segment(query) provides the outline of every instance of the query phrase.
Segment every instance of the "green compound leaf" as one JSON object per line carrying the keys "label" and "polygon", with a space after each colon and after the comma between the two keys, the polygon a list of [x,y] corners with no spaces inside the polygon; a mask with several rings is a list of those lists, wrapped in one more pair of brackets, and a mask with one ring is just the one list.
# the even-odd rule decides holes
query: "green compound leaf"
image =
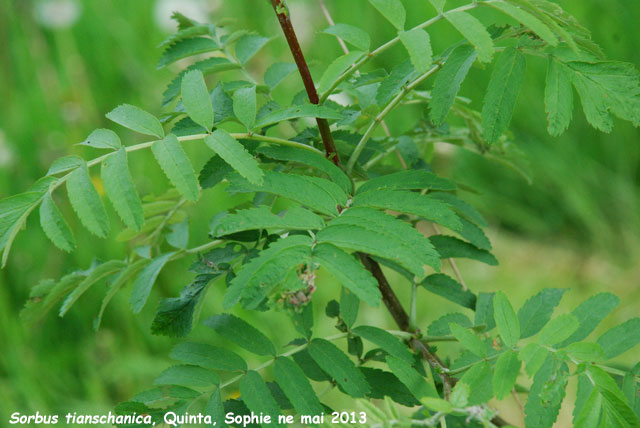
{"label": "green compound leaf", "polygon": [[550,319],[554,309],[559,303],[567,289],[545,289],[540,292],[526,301],[518,312],[518,318],[521,329],[521,338],[526,338],[532,336],[540,331],[547,323]]}
{"label": "green compound leaf", "polygon": [[241,398],[249,410],[256,414],[270,415],[272,422],[268,424],[265,423],[261,424],[263,428],[272,427],[278,427],[283,426],[277,423],[278,416],[281,412],[269,389],[258,372],[251,370],[240,380],[239,387]]}
{"label": "green compound leaf", "polygon": [[610,329],[597,339],[597,343],[601,345],[607,358],[610,359],[622,354],[636,346],[640,341],[640,318],[633,318],[625,322]]}
{"label": "green compound leaf", "polygon": [[448,113],[453,105],[460,88],[477,56],[477,52],[470,45],[460,45],[453,50],[446,59],[442,69],[438,72],[433,86],[431,102],[429,103],[430,113],[430,117],[434,124],[439,125],[443,123]]}
{"label": "green compound leaf", "polygon": [[498,265],[497,259],[488,251],[479,249],[474,246],[455,237],[443,235],[432,235],[429,239],[442,258],[468,258],[482,262],[492,266]]}
{"label": "green compound leaf", "polygon": [[155,158],[167,177],[183,196],[189,200],[194,201],[198,200],[200,191],[198,181],[192,165],[175,135],[170,134],[162,140],[154,142],[151,148]]}
{"label": "green compound leaf", "polygon": [[253,128],[256,120],[257,109],[256,92],[255,85],[247,88],[242,88],[235,91],[233,95],[233,110],[235,115],[242,124],[249,130]]}
{"label": "green compound leaf", "polygon": [[400,39],[409,54],[412,63],[417,71],[424,74],[432,64],[432,58],[433,54],[432,50],[430,37],[428,33],[421,29],[415,29],[398,34]]}
{"label": "green compound leaf", "polygon": [[343,171],[330,161],[320,154],[292,147],[273,145],[260,147],[256,151],[261,154],[273,159],[298,163],[310,166],[326,174],[332,181],[340,186],[345,192],[350,193],[352,186],[350,179]]}
{"label": "green compound leaf", "polygon": [[295,206],[288,208],[284,214],[280,215],[273,214],[267,206],[261,205],[261,206],[244,210],[240,210],[233,214],[229,214],[221,218],[212,228],[211,232],[213,236],[219,237],[243,231],[258,229],[311,230],[322,229],[325,225],[324,220],[319,216],[310,211],[300,207]]}
{"label": "green compound leaf", "polygon": [[293,106],[277,110],[262,117],[255,124],[254,128],[258,129],[284,121],[307,117],[314,118],[334,119],[337,120],[342,118],[341,114],[328,107],[311,104],[303,104],[301,105]]}
{"label": "green compound leaf", "polygon": [[404,28],[406,17],[406,11],[401,1],[399,0],[368,0],[397,30],[402,31]]}
{"label": "green compound leaf", "polygon": [[201,367],[189,365],[177,365],[167,369],[159,375],[154,382],[155,385],[176,385],[183,386],[208,387],[212,385],[216,385],[220,383],[220,379],[216,373]]}
{"label": "green compound leaf", "polygon": [[358,49],[364,51],[369,51],[371,42],[369,34],[365,31],[357,27],[351,25],[340,23],[336,23],[336,24],[323,30],[323,33],[333,35],[352,45]]}
{"label": "green compound leaf", "polygon": [[127,104],[123,104],[106,114],[106,117],[112,121],[139,133],[160,138],[164,138],[164,131],[161,123],[155,116],[135,106]]}
{"label": "green compound leaf", "polygon": [[318,93],[325,93],[339,77],[359,59],[365,54],[360,51],[352,51],[336,59],[328,66],[318,82],[317,89]]}
{"label": "green compound leaf", "polygon": [[185,363],[202,367],[207,369],[231,371],[243,371],[247,370],[247,364],[240,356],[233,352],[226,349],[206,344],[186,342],[178,344],[174,347],[169,355],[173,359]]}
{"label": "green compound leaf", "polygon": [[484,342],[469,329],[461,327],[460,325],[453,323],[449,325],[452,335],[459,341],[462,346],[470,351],[475,355],[479,357],[484,358],[487,351]]}
{"label": "green compound leaf", "polygon": [[109,220],[102,201],[91,180],[86,164],[76,169],[70,174],[66,184],[69,199],[73,208],[83,225],[92,233],[99,237],[104,238],[108,235],[110,228]]}
{"label": "green compound leaf", "polygon": [[136,189],[128,167],[127,154],[125,148],[121,148],[103,160],[101,166],[101,177],[106,193],[114,207],[126,226],[137,231],[141,230],[144,223],[144,217],[142,203]]}
{"label": "green compound leaf", "polygon": [[99,149],[103,149],[118,150],[122,145],[120,139],[116,133],[108,129],[96,129],[82,142],[77,144]]}
{"label": "green compound leaf", "polygon": [[526,60],[524,55],[514,48],[507,48],[498,59],[492,74],[486,94],[482,111],[482,124],[484,136],[489,143],[495,143],[507,128],[510,123],[520,89],[524,80],[526,65]]}
{"label": "green compound leaf", "polygon": [[372,326],[363,325],[352,329],[353,333],[375,344],[394,357],[401,359],[410,364],[414,363],[414,356],[403,343],[394,336],[385,330]]}
{"label": "green compound leaf", "polygon": [[425,278],[420,284],[423,287],[430,292],[440,296],[452,302],[467,308],[474,310],[476,305],[476,297],[470,290],[465,290],[461,284],[447,275],[437,273],[439,274],[433,274]]}
{"label": "green compound leaf", "polygon": [[494,296],[494,318],[500,335],[505,345],[510,348],[514,347],[520,338],[520,327],[518,318],[506,295],[503,292],[499,291]]}
{"label": "green compound leaf", "polygon": [[362,194],[377,190],[455,190],[456,186],[453,182],[445,178],[440,177],[430,172],[423,170],[406,170],[370,179],[361,185],[357,190],[357,194]]}
{"label": "green compound leaf", "polygon": [[361,300],[370,305],[376,307],[380,305],[381,297],[377,282],[369,272],[354,257],[335,246],[329,243],[319,243],[313,250],[313,260],[326,269],[345,287]]}
{"label": "green compound leaf", "polygon": [[294,273],[299,266],[308,262],[311,256],[312,239],[308,236],[294,235],[282,239],[271,245],[267,250],[263,250],[259,255],[243,266],[231,282],[224,297],[223,303],[224,309],[229,309],[240,301],[246,309],[254,309],[258,307],[271,291],[287,279],[290,274]]}
{"label": "green compound leaf", "polygon": [[313,339],[308,347],[308,351],[310,355],[320,368],[332,377],[349,396],[356,398],[361,398],[370,393],[370,387],[367,383],[363,375],[349,358],[338,348],[329,341],[322,339]]}
{"label": "green compound leaf", "polygon": [[181,84],[182,102],[189,117],[196,123],[208,130],[212,129],[214,122],[214,112],[209,94],[202,71],[195,69],[188,72],[183,76]]}
{"label": "green compound leaf", "polygon": [[550,57],[548,64],[545,92],[545,110],[547,114],[548,126],[548,131],[551,136],[560,136],[569,126],[572,119],[573,109],[573,91],[566,66]]}
{"label": "green compound leaf", "polygon": [[267,86],[272,90],[278,86],[290,75],[297,70],[297,66],[292,63],[273,63],[266,71],[264,77],[264,81]]}
{"label": "green compound leaf", "polygon": [[487,4],[497,9],[516,20],[533,31],[535,33],[542,39],[552,46],[556,46],[558,44],[558,40],[554,33],[549,28],[549,27],[542,22],[540,20],[523,9],[506,2],[500,1],[498,2],[491,2]]}
{"label": "green compound leaf", "polygon": [[570,337],[557,346],[563,347],[570,343],[580,341],[584,339],[599,325],[601,321],[615,309],[620,301],[618,297],[611,293],[599,293],[586,300],[573,310],[571,314],[575,316],[579,322],[579,327]]}
{"label": "green compound leaf", "polygon": [[235,54],[240,63],[244,64],[248,62],[257,52],[268,43],[272,39],[253,34],[246,34],[238,39],[235,46]]}
{"label": "green compound leaf", "polygon": [[203,324],[213,329],[219,334],[225,338],[235,343],[241,347],[257,355],[276,356],[276,349],[272,342],[262,333],[242,319],[230,314],[219,314],[206,319]]}
{"label": "green compound leaf", "polygon": [[437,392],[432,384],[427,382],[411,365],[402,359],[390,355],[386,357],[386,361],[394,375],[399,379],[401,383],[405,385],[415,398],[419,400],[428,397],[436,398],[438,396]]}
{"label": "green compound leaf", "polygon": [[324,409],[307,378],[301,368],[292,360],[286,357],[280,357],[275,360],[274,371],[275,380],[282,389],[284,393],[291,403],[298,414],[305,415],[318,415],[322,413]]}
{"label": "green compound leaf", "polygon": [[456,12],[448,12],[444,14],[445,17],[457,31],[461,33],[474,47],[478,54],[478,61],[486,63],[491,62],[495,50],[492,39],[485,27],[479,20],[466,12],[462,11]]}
{"label": "green compound leaf", "polygon": [[161,69],[181,59],[200,54],[218,50],[220,47],[216,41],[210,38],[202,37],[195,37],[187,39],[181,40],[167,47],[162,54],[158,62],[157,68]]}
{"label": "green compound leaf", "polygon": [[362,252],[391,260],[412,272],[412,274],[421,279],[425,276],[425,270],[428,265],[439,270],[440,262],[437,254],[427,239],[408,223],[379,211],[367,208],[354,207],[344,211],[341,216],[331,221],[328,226],[317,234],[316,239],[318,243],[327,242],[349,250]]}
{"label": "green compound leaf", "polygon": [[218,129],[212,134],[205,137],[205,143],[221,157],[226,162],[243,177],[253,184],[261,185],[263,181],[263,173],[257,161],[244,147],[244,146],[224,130]]}
{"label": "green compound leaf", "polygon": [[124,262],[119,260],[110,260],[95,267],[88,274],[73,290],[66,298],[61,307],[58,316],[63,317],[75,302],[93,285],[99,281],[123,269],[128,265]]}
{"label": "green compound leaf", "polygon": [[237,175],[228,177],[231,184],[228,189],[229,191],[248,192],[263,192],[275,194],[292,200],[318,212],[334,216],[338,214],[338,205],[345,206],[347,201],[347,196],[341,188],[336,184],[327,180],[316,177],[304,176],[273,171],[263,171],[264,177],[262,185],[254,185]]}
{"label": "green compound leaf", "polygon": [[39,210],[40,216],[40,223],[42,228],[46,235],[56,247],[64,251],[69,252],[74,250],[76,246],[73,234],[66,221],[60,212],[52,198],[50,193],[47,192],[44,196]]}
{"label": "green compound leaf", "polygon": [[152,288],[160,272],[175,253],[173,252],[169,252],[155,258],[141,271],[134,282],[129,302],[133,312],[137,314],[140,312],[146,303]]}
{"label": "green compound leaf", "polygon": [[507,349],[496,361],[495,372],[493,376],[493,392],[497,399],[501,400],[508,396],[514,388],[517,377],[520,371],[521,363],[516,352]]}
{"label": "green compound leaf", "polygon": [[562,342],[572,335],[579,327],[579,321],[573,314],[563,314],[551,320],[541,331],[539,337],[539,343],[543,345],[547,345],[551,346]]}
{"label": "green compound leaf", "polygon": [[382,189],[363,193],[358,193],[354,199],[353,203],[354,207],[366,207],[398,211],[419,216],[431,221],[442,225],[454,231],[461,231],[462,225],[458,217],[450,208],[447,204],[425,195],[415,192]]}

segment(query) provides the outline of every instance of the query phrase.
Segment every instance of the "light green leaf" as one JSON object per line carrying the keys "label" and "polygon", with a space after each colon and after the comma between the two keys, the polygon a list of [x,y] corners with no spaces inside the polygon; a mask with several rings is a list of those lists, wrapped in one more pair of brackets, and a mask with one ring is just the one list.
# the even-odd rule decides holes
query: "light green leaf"
{"label": "light green leaf", "polygon": [[358,51],[351,51],[351,52],[339,57],[332,62],[326,69],[319,81],[318,80],[317,89],[318,93],[323,93],[327,91],[338,78],[344,72],[354,63],[364,55],[364,52]]}
{"label": "light green leaf", "polygon": [[510,394],[514,387],[518,375],[520,371],[521,363],[517,355],[514,351],[508,350],[501,355],[496,362],[495,368],[495,372],[493,376],[493,392],[497,399],[501,400]]}
{"label": "light green leaf", "polygon": [[221,218],[212,228],[211,232],[214,237],[223,236],[247,230],[262,229],[314,230],[323,228],[325,224],[323,218],[310,211],[300,207],[295,206],[288,208],[284,214],[280,215],[273,214],[267,206],[261,205],[261,206],[244,210],[240,210],[233,214],[229,214]]}
{"label": "light green leaf", "polygon": [[264,176],[262,185],[254,185],[237,175],[229,176],[230,185],[227,191],[250,192],[265,192],[275,194],[290,199],[318,212],[334,216],[338,214],[337,205],[346,206],[347,196],[341,188],[335,183],[316,177],[304,176],[273,171],[263,171]]}
{"label": "light green leaf", "polygon": [[273,63],[266,71],[264,77],[264,81],[267,86],[272,90],[278,86],[292,73],[297,70],[297,66],[292,63]]}
{"label": "light green leaf", "polygon": [[233,95],[233,110],[235,115],[242,124],[249,130],[253,128],[256,120],[257,109],[256,92],[255,85],[247,88],[242,88],[235,91]]}
{"label": "light green leaf", "polygon": [[461,313],[451,313],[442,316],[434,321],[428,326],[427,333],[432,336],[446,336],[451,334],[450,328],[450,324],[454,323],[463,327],[468,328],[472,327],[472,323],[467,316]]}
{"label": "light green leaf", "polygon": [[450,400],[452,406],[458,408],[462,408],[466,407],[468,402],[470,391],[470,386],[463,382],[457,382],[451,393]]}
{"label": "light green leaf", "polygon": [[482,23],[473,16],[466,12],[462,11],[456,12],[448,12],[444,14],[445,18],[473,45],[478,54],[478,61],[486,63],[491,61],[495,50],[492,39]]}
{"label": "light green leaf", "polygon": [[204,78],[202,71],[195,69],[186,73],[183,77],[181,83],[182,102],[187,113],[194,122],[202,126],[208,130],[212,129],[214,122],[214,113],[208,90]]}
{"label": "light green leaf", "polygon": [[501,337],[505,345],[510,348],[514,347],[520,338],[520,328],[519,321],[512,306],[507,297],[503,292],[499,291],[494,295],[494,318]]}
{"label": "light green leaf", "polygon": [[357,27],[351,25],[340,23],[334,25],[323,30],[323,33],[333,35],[352,45],[358,49],[364,51],[369,51],[371,41],[369,34],[365,31]]}
{"label": "light green leaf", "polygon": [[66,298],[61,307],[58,316],[63,317],[75,302],[93,285],[99,281],[125,268],[128,264],[123,261],[117,260],[110,260],[95,267],[90,272],[73,290]]}
{"label": "light green leaf", "polygon": [[539,337],[539,343],[543,345],[554,345],[565,340],[573,334],[579,328],[579,321],[573,314],[563,314],[551,320],[541,331]]}
{"label": "light green leaf", "polygon": [[456,184],[451,181],[424,170],[406,170],[370,179],[361,185],[357,190],[357,194],[363,194],[371,191],[388,189],[389,190],[455,190]]}
{"label": "light green leaf", "polygon": [[597,389],[592,389],[592,390],[582,407],[580,412],[575,414],[574,427],[579,428],[598,428],[600,426],[600,417],[602,410],[602,396]]}
{"label": "light green leaf", "polygon": [[198,200],[200,191],[197,177],[196,176],[193,167],[176,136],[172,134],[168,134],[163,140],[154,142],[151,148],[155,158],[167,177],[183,196],[189,200],[194,201]]}
{"label": "light green leaf", "polygon": [[425,289],[450,301],[470,309],[474,310],[476,305],[476,297],[470,290],[464,290],[462,285],[452,278],[444,274],[437,273],[429,276],[420,283]]}
{"label": "light green leaf", "polygon": [[242,319],[230,314],[219,314],[206,319],[203,324],[213,329],[222,336],[254,354],[268,356],[276,356],[276,349],[272,342],[262,333]]}
{"label": "light green leaf", "polygon": [[205,411],[207,415],[211,416],[212,420],[217,422],[216,427],[219,428],[226,428],[229,426],[224,422],[225,410],[223,404],[221,395],[220,388],[216,388],[212,393],[205,407]]}
{"label": "light green leaf", "polygon": [[431,120],[437,125],[443,123],[449,111],[453,105],[461,86],[477,56],[477,52],[470,45],[460,45],[453,50],[446,59],[442,69],[437,73],[432,92],[431,100],[429,104]]}
{"label": "light green leaf", "polygon": [[385,330],[372,326],[363,325],[350,330],[355,334],[378,346],[388,353],[388,354],[403,360],[411,365],[414,361],[413,355],[403,343],[394,336]]}
{"label": "light green leaf", "polygon": [[[241,68],[241,65],[230,61],[226,58],[218,57],[214,57],[201,61],[197,62],[183,70],[168,86],[164,92],[162,102],[163,106],[166,106],[172,102],[179,94],[181,90],[181,83],[184,76],[189,71],[197,69],[201,71],[205,75]],[[215,96],[212,94],[211,97],[215,108]],[[216,117],[216,121],[220,121],[221,118]]]}
{"label": "light green leaf", "polygon": [[548,349],[544,348],[536,343],[530,343],[520,350],[519,355],[520,360],[525,363],[525,371],[530,377],[535,375],[540,368],[541,368],[549,354],[550,351]]}
{"label": "light green leaf", "polygon": [[254,34],[246,34],[238,39],[235,46],[235,54],[237,59],[243,64],[247,63],[258,51],[268,43],[271,39]]}
{"label": "light green leaf", "polygon": [[636,346],[640,341],[640,318],[632,318],[625,322],[610,329],[598,338],[597,343],[601,345],[607,358],[610,359],[622,354]]}
{"label": "light green leaf", "polygon": [[209,387],[220,383],[220,379],[216,373],[201,367],[189,365],[177,365],[169,368],[162,372],[154,382],[155,385],[177,385],[184,386]]}
{"label": "light green leaf", "polygon": [[527,338],[539,332],[550,319],[554,309],[560,301],[566,289],[544,289],[533,297],[527,300],[518,312],[518,318],[521,329],[521,338]]}
{"label": "light green leaf", "polygon": [[445,400],[440,398],[428,397],[424,397],[419,401],[427,408],[435,412],[438,412],[446,414],[453,412],[453,407],[451,403]]}
{"label": "light green leaf", "polygon": [[437,269],[441,266],[438,256],[427,239],[409,224],[377,210],[355,207],[344,211],[341,216],[331,221],[328,226],[317,234],[316,239],[317,243],[328,242],[349,250],[363,252],[391,260],[411,271],[413,275],[421,279],[425,276],[425,267],[431,266]]}
{"label": "light green leaf", "polygon": [[493,395],[492,381],[493,371],[488,362],[484,361],[480,361],[475,364],[468,370],[464,374],[459,381],[470,386],[470,392],[467,406],[479,405],[490,400]]}
{"label": "light green leaf", "polygon": [[63,172],[65,172],[76,169],[82,166],[86,162],[81,158],[74,155],[69,155],[55,160],[50,167],[47,173],[47,177],[53,175]]}
{"label": "light green leaf", "polygon": [[545,92],[545,110],[547,114],[548,126],[548,131],[551,136],[560,136],[568,127],[571,121],[573,112],[573,90],[567,73],[566,66],[550,57],[548,63]]}
{"label": "light green leaf", "polygon": [[320,368],[332,377],[350,397],[358,398],[366,396],[370,392],[370,388],[363,375],[354,364],[342,351],[329,341],[322,339],[313,339],[308,347],[308,351],[310,355]]}
{"label": "light green leaf", "polygon": [[542,22],[540,20],[523,9],[503,1],[499,1],[495,2],[489,2],[488,5],[497,9],[513,18],[534,32],[542,39],[552,46],[556,46],[558,44],[558,40],[554,33],[549,28],[549,27]]}
{"label": "light green leaf", "polygon": [[104,297],[99,311],[93,321],[93,327],[95,331],[98,331],[105,311],[109,303],[122,286],[123,286],[135,275],[143,268],[147,261],[144,259],[140,259],[135,262],[131,263],[111,279],[108,283],[108,289]]}
{"label": "light green leaf", "polygon": [[533,383],[530,389],[529,397],[525,406],[525,421],[527,427],[546,428],[551,428],[556,420],[563,400],[566,392],[566,387],[569,374],[567,364],[556,362],[553,356],[549,356],[542,366],[535,375]]}
{"label": "light green leaf", "polygon": [[274,371],[275,380],[282,389],[286,396],[292,404],[297,413],[303,415],[318,415],[322,413],[324,409],[307,378],[301,368],[292,360],[286,357],[280,357],[275,360]]}
{"label": "light green leaf", "polygon": [[161,42],[158,46],[160,48],[170,45],[178,41],[182,40],[196,36],[215,34],[215,29],[212,25],[208,24],[202,24],[194,22],[194,25],[186,28],[179,29],[179,31],[169,35],[166,39]]}
{"label": "light green leaf", "polygon": [[283,425],[278,424],[278,416],[281,412],[269,389],[258,372],[251,370],[240,380],[239,387],[242,400],[246,405],[249,410],[256,414],[271,415],[271,423],[261,423],[262,428],[275,427],[279,427]]}
{"label": "light green leaf", "polygon": [[444,8],[446,1],[447,0],[430,0],[430,2],[436,10],[438,12],[442,12]]}
{"label": "light green leaf", "polygon": [[406,17],[406,11],[401,1],[399,0],[369,0],[370,3],[398,30],[400,31],[404,30],[404,28]]}
{"label": "light green leaf", "polygon": [[55,246],[64,251],[69,252],[73,251],[76,246],[72,232],[64,218],[58,209],[52,198],[50,193],[46,193],[40,206],[40,223],[42,228],[49,239],[53,242]]}
{"label": "light green leaf", "polygon": [[347,326],[347,327],[351,328],[357,319],[359,311],[360,301],[356,295],[347,288],[343,286],[341,289],[341,293],[339,307],[339,314],[342,319]]}
{"label": "light green leaf", "polygon": [[313,260],[329,271],[343,286],[347,288],[361,300],[370,305],[376,307],[380,305],[381,295],[376,281],[373,277],[353,256],[343,251],[330,243],[320,243],[313,249]]}
{"label": "light green leaf", "polygon": [[210,38],[202,37],[194,37],[181,40],[171,45],[164,50],[158,62],[157,68],[160,69],[181,59],[200,54],[218,50],[221,48],[216,41]]}
{"label": "light green leaf", "polygon": [[437,392],[432,384],[427,382],[408,362],[390,355],[386,357],[386,361],[394,375],[405,385],[416,399],[421,400],[428,397],[434,398],[438,397]]}
{"label": "light green leaf", "polygon": [[331,119],[341,119],[342,117],[338,112],[328,107],[311,104],[302,104],[281,109],[268,114],[257,121],[254,128],[261,128],[281,122],[305,117]]}
{"label": "light green leaf", "polygon": [[20,313],[20,319],[30,324],[40,321],[52,308],[55,304],[67,294],[71,292],[86,276],[77,271],[75,271],[64,276],[57,282],[49,279],[40,281],[36,286],[32,288],[29,297],[24,307]]}
{"label": "light green leaf", "polygon": [[470,351],[475,355],[482,358],[486,357],[486,349],[485,345],[481,339],[477,336],[470,330],[462,327],[454,323],[450,323],[449,327],[453,336],[456,337],[462,346]]}
{"label": "light green leaf", "polygon": [[452,211],[448,205],[427,195],[423,195],[416,192],[380,189],[381,190],[371,191],[364,193],[358,193],[355,197],[353,203],[353,207],[368,207],[389,210],[399,211],[404,213],[416,215],[444,226],[455,231],[461,231],[462,225],[457,215]]}
{"label": "light green leaf", "polygon": [[486,94],[482,111],[482,124],[484,136],[489,143],[495,143],[507,128],[511,120],[519,92],[523,82],[526,68],[526,61],[524,55],[514,48],[507,48],[498,59],[492,74]]}
{"label": "light green leaf", "polygon": [[110,228],[109,220],[103,204],[91,180],[86,164],[76,169],[70,174],[66,184],[69,199],[73,208],[83,225],[92,233],[99,237],[104,238],[108,235]]}
{"label": "light green leaf", "polygon": [[257,152],[273,159],[299,163],[305,165],[311,166],[325,173],[332,181],[340,186],[345,192],[350,193],[352,186],[350,179],[343,171],[325,157],[320,154],[292,147],[273,145],[258,147]]}
{"label": "light green leaf", "polygon": [[178,344],[174,347],[169,355],[173,359],[185,363],[202,367],[207,369],[231,371],[243,371],[247,370],[247,364],[240,356],[233,352],[226,349],[206,344],[185,342]]}
{"label": "light green leaf", "polygon": [[579,327],[569,338],[557,346],[563,347],[570,343],[580,341],[586,338],[614,308],[618,305],[620,301],[618,297],[611,293],[598,293],[582,303],[571,312],[579,320]]}
{"label": "light green leaf", "polygon": [[120,139],[116,133],[111,130],[107,129],[96,129],[82,142],[77,144],[100,149],[105,149],[118,150],[122,145]]}
{"label": "light green leaf", "polygon": [[259,185],[263,183],[263,173],[257,161],[238,141],[225,131],[221,129],[218,129],[212,134],[205,137],[205,143],[221,157],[226,162],[240,174],[250,182]]}
{"label": "light green leaf", "polygon": [[600,344],[596,343],[584,342],[578,342],[571,344],[565,348],[566,353],[570,356],[581,361],[588,362],[592,362],[601,361],[606,359],[605,352]]}
{"label": "light green leaf", "polygon": [[134,184],[128,167],[126,150],[121,148],[103,160],[101,166],[101,177],[107,195],[123,221],[130,228],[140,232],[144,222],[144,217],[142,204]]}
{"label": "light green leaf", "polygon": [[432,235],[429,239],[442,258],[467,258],[483,262],[494,267],[498,262],[494,256],[488,251],[479,249],[468,243],[451,236],[441,235]]}
{"label": "light green leaf", "polygon": [[106,114],[106,117],[112,121],[132,130],[142,134],[163,138],[165,134],[161,123],[155,116],[135,106],[127,104],[123,104]]}
{"label": "light green leaf", "polygon": [[417,28],[399,34],[400,39],[408,52],[415,69],[420,73],[424,73],[428,70],[432,63],[432,57],[433,55],[430,38],[429,34],[424,30]]}
{"label": "light green leaf", "polygon": [[159,274],[166,264],[175,253],[173,252],[169,252],[155,258],[141,271],[134,282],[132,291],[129,302],[134,313],[139,313],[144,306],[148,298],[152,288]]}

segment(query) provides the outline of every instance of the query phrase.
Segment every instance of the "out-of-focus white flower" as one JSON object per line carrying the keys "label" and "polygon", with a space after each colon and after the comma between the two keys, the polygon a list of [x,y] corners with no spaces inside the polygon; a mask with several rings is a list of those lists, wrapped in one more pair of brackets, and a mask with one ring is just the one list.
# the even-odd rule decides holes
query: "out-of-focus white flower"
{"label": "out-of-focus white flower", "polygon": [[206,17],[219,8],[221,4],[221,0],[157,0],[154,13],[156,22],[159,27],[169,32],[176,31],[176,22],[171,19],[172,12],[179,12],[188,17],[201,22],[206,22]]}
{"label": "out-of-focus white flower", "polygon": [[71,27],[77,20],[81,13],[81,6],[77,0],[41,0],[36,2],[34,12],[36,20],[43,26],[54,29],[61,29]]}
{"label": "out-of-focus white flower", "polygon": [[0,128],[0,167],[8,166],[12,162],[13,158],[13,153],[7,143],[4,132]]}

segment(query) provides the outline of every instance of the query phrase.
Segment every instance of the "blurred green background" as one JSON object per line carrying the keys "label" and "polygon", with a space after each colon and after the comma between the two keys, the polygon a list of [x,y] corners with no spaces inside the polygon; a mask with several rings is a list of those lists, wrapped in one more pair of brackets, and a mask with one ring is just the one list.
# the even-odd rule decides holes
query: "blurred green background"
{"label": "blurred green background", "polygon": [[[481,191],[472,199],[491,221],[490,233],[501,267],[488,269],[473,263],[461,265],[467,283],[474,291],[505,290],[518,306],[542,287],[570,287],[561,308],[567,311],[589,295],[606,289],[620,295],[623,303],[607,325],[636,314],[640,295],[640,188],[640,131],[621,121],[608,136],[589,128],[576,104],[572,126],[560,139],[546,135],[543,106],[545,65],[532,60],[511,128],[519,148],[528,156],[533,183],[529,185],[520,175],[471,154],[437,146],[438,159],[443,171]],[[174,9],[202,21],[232,18],[239,27],[254,29],[264,35],[280,35],[267,1],[243,0],[116,0],[104,1],[42,0],[0,0],[0,198],[23,191],[45,173],[53,159],[68,153],[94,155],[74,145],[98,127],[111,127],[103,115],[121,103],[131,103],[159,114],[161,94],[172,75],[172,70],[156,71],[157,46],[173,28],[168,18]],[[127,306],[127,292],[118,294],[107,311],[101,331],[93,332],[91,324],[104,290],[93,290],[63,320],[51,314],[37,327],[27,328],[17,318],[31,287],[44,277],[57,278],[76,266],[87,267],[93,256],[103,259],[122,257],[124,246],[114,241],[99,241],[79,231],[76,236],[80,250],[68,256],[55,249],[44,237],[35,214],[16,242],[8,265],[0,276],[0,426],[12,411],[30,412],[105,411],[143,389],[168,363],[167,352],[176,341],[147,333],[158,297],[176,295],[185,282],[181,278],[185,265],[178,263],[166,270],[142,316],[133,316]],[[640,3],[627,0],[557,0],[588,27],[610,58],[640,64]],[[316,33],[327,26],[315,0],[290,0],[293,16],[314,71],[341,53],[333,38]],[[356,24],[371,32],[374,47],[394,36],[392,28],[363,0],[325,0],[336,21]],[[159,191],[167,185],[159,169],[144,162],[141,156],[133,174],[141,178],[141,193]],[[192,228],[192,243],[205,243],[207,218],[226,203],[210,196],[206,202],[212,212],[197,211]],[[289,58],[282,39],[274,43],[250,64],[258,76],[270,63]],[[487,80],[487,71],[475,70],[461,92],[479,108]],[[452,308],[423,294],[420,303],[420,319],[423,326]],[[406,0],[410,25],[421,22],[434,13],[426,0]],[[444,48],[454,34],[441,22],[430,30],[436,50]],[[280,317],[262,327],[277,333],[284,345]],[[377,62],[378,68],[391,64],[402,52],[398,49]],[[214,293],[210,293],[203,314],[219,310]],[[203,340],[213,340],[209,332],[197,327],[193,334]],[[392,131],[402,131],[402,118],[390,117]],[[384,326],[377,313],[366,312],[361,317]],[[140,137],[117,130],[130,145]],[[287,84],[300,89],[295,77]],[[330,331],[331,325],[321,325],[320,331]],[[563,419],[571,409],[564,408]]]}

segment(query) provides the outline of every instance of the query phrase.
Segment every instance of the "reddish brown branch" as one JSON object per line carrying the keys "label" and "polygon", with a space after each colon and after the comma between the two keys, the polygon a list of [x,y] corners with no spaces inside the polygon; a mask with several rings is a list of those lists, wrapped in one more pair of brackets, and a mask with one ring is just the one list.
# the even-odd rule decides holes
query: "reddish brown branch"
{"label": "reddish brown branch", "polygon": [[[309,100],[313,104],[319,104],[319,98],[312,77],[298,41],[296,34],[289,16],[289,12],[283,0],[271,0],[272,5],[276,14],[304,84]],[[340,159],[330,129],[329,125],[326,119],[316,118],[317,125],[322,139],[326,155],[335,165],[340,166]]]}

